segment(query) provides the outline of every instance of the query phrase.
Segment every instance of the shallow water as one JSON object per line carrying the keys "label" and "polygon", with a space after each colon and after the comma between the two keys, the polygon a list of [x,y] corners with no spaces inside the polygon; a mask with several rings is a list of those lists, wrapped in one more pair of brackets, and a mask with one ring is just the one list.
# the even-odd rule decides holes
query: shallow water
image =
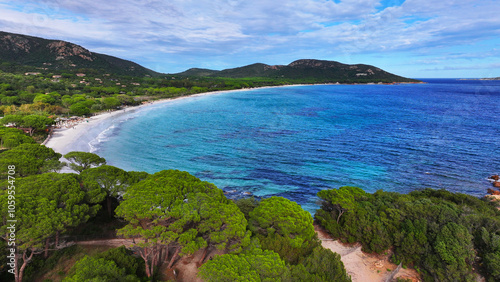
{"label": "shallow water", "polygon": [[106,158],[109,164],[128,170],[143,170],[151,173],[165,169],[185,170],[228,191],[234,191],[227,196],[234,197],[246,192],[259,196],[279,195],[297,202],[312,213],[317,208],[315,195],[319,190],[347,185],[357,186],[371,192],[381,189],[400,192],[406,192],[427,187],[440,188],[481,196],[490,185],[485,178],[500,171],[500,161],[498,157],[500,125],[500,81],[472,81],[433,79],[426,84],[388,85],[325,85],[270,88],[225,93],[180,100],[144,108],[123,116],[90,142],[94,152]]}

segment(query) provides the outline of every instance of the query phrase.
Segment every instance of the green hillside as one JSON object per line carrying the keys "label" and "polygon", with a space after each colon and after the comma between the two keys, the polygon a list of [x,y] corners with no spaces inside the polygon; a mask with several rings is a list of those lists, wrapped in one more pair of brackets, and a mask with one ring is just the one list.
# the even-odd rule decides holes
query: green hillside
{"label": "green hillside", "polygon": [[0,61],[19,65],[33,67],[32,71],[42,71],[46,70],[53,71],[60,70],[77,72],[83,69],[92,69],[99,72],[133,76],[158,75],[158,73],[130,61],[107,55],[92,52],[78,45],[69,42],[58,40],[51,40],[29,36],[4,32],[0,32]]}
{"label": "green hillside", "polygon": [[333,61],[307,59],[303,59],[292,62],[288,65],[268,65],[259,63],[246,66],[218,71],[214,70],[207,70],[191,69],[181,73],[175,74],[181,76],[235,78],[243,78],[258,77],[278,79],[288,79],[298,81],[317,83],[320,82],[345,82],[349,83],[360,82],[418,82],[417,80],[406,78],[392,74],[374,66],[362,64],[349,65]]}

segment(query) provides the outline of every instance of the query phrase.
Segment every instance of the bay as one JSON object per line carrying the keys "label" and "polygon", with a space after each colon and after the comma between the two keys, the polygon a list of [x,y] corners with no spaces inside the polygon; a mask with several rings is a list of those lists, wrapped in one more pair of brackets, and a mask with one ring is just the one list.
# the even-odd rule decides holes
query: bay
{"label": "bay", "polygon": [[299,203],[305,209],[311,212],[318,208],[316,194],[320,190],[349,185],[373,192],[379,189],[405,193],[417,189],[432,188],[483,196],[490,185],[485,178],[500,171],[500,161],[498,157],[500,126],[500,81],[487,81],[444,79],[427,79],[425,84],[375,85],[323,85],[268,88],[239,91],[196,97],[146,107],[127,115],[101,133],[91,144],[94,152],[105,158],[109,164],[128,170],[146,171],[152,173],[165,169],[184,170],[225,190],[228,197],[236,198],[250,193],[259,197],[282,196]]}

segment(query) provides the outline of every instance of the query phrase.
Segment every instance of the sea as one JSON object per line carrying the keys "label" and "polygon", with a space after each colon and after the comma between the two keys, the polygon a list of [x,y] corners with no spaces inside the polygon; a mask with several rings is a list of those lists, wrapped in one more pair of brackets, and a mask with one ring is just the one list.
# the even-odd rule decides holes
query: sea
{"label": "sea", "polygon": [[482,197],[491,186],[487,179],[491,175],[500,173],[500,81],[444,79],[422,79],[425,84],[367,85],[317,85],[265,88],[221,93],[171,101],[129,111],[114,119],[89,143],[91,151],[105,158],[109,164],[128,170],[154,172],[169,169],[186,171],[223,189],[229,198],[282,196],[298,203],[306,210],[312,213],[320,206],[317,191],[345,186],[357,186],[368,192],[382,190],[404,193],[425,188],[443,189]]}

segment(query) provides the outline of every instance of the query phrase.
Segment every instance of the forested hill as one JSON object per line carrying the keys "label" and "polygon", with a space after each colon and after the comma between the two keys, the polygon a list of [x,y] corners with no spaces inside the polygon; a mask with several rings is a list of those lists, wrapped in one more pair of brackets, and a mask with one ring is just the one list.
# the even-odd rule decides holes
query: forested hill
{"label": "forested hill", "polygon": [[159,74],[136,63],[111,56],[92,52],[83,47],[69,42],[58,40],[51,40],[29,36],[4,32],[0,32],[0,62],[33,67],[33,72],[47,70],[61,70],[77,72],[83,70],[93,69],[99,72],[133,76],[157,75]]}
{"label": "forested hill", "polygon": [[259,63],[246,66],[218,71],[213,70],[193,68],[181,73],[175,74],[181,76],[194,76],[217,77],[236,78],[259,77],[301,80],[316,82],[417,82],[419,81],[392,74],[374,66],[362,64],[349,65],[334,61],[330,61],[309,59],[303,59],[292,62],[288,65],[270,65]]}
{"label": "forested hill", "polygon": [[[10,72],[44,72],[63,71],[73,73],[82,72],[107,73],[139,77],[148,76],[160,76],[161,74],[130,61],[107,55],[92,52],[81,46],[61,40],[52,40],[25,35],[9,33],[0,31],[0,62],[4,71]],[[338,82],[342,83],[395,82],[419,82],[419,81],[399,76],[385,71],[377,67],[363,64],[356,64],[352,65],[331,61],[308,59],[301,59],[286,65],[270,65],[259,63],[220,71],[207,69],[193,68],[181,73],[173,74],[171,76],[190,77],[204,77],[237,79],[242,78],[262,78],[281,81],[285,80],[289,83],[327,83]],[[14,71],[7,67],[11,67],[17,71]]]}

